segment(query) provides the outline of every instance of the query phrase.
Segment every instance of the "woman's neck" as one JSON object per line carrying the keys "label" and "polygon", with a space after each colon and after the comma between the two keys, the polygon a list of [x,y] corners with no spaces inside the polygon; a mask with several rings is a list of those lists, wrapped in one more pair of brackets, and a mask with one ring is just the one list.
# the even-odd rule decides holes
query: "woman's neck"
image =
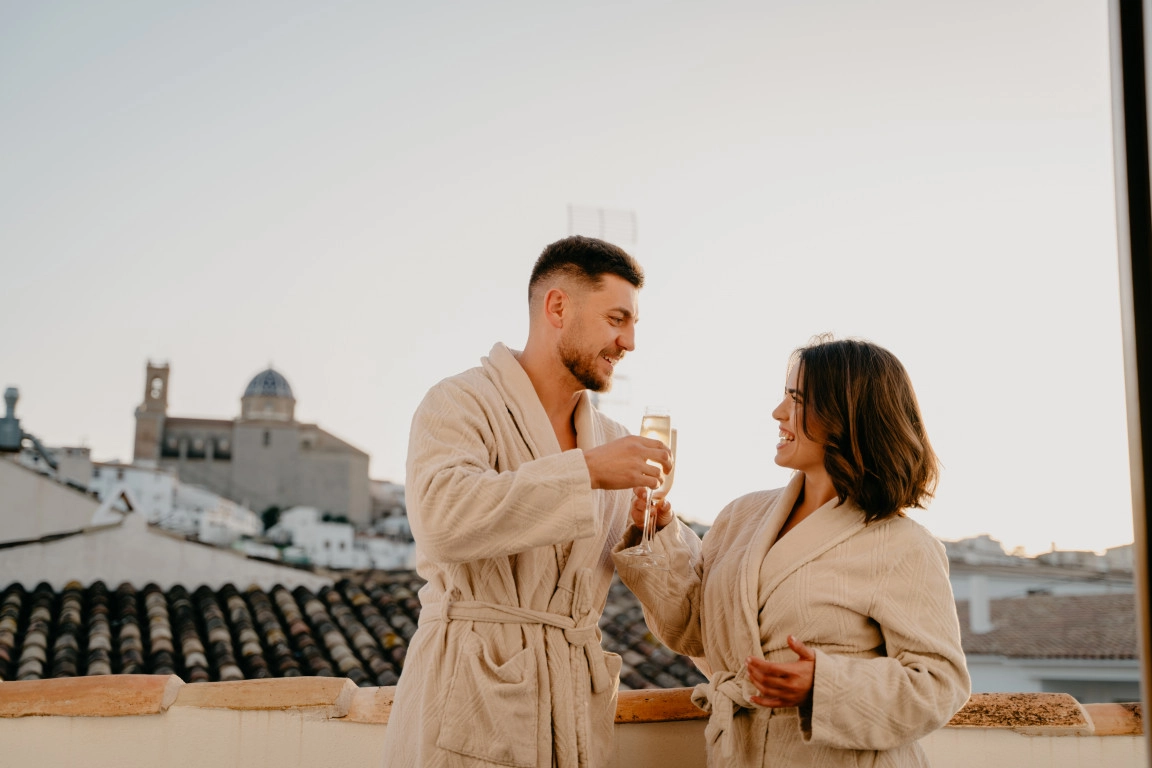
{"label": "woman's neck", "polygon": [[829,476],[825,473],[815,476],[805,473],[803,485],[788,517],[777,536],[777,540],[793,529],[806,518],[823,506],[837,497],[834,487]]}
{"label": "woman's neck", "polygon": [[794,510],[798,508],[812,512],[838,497],[830,476],[826,471],[818,473],[805,473],[803,486]]}

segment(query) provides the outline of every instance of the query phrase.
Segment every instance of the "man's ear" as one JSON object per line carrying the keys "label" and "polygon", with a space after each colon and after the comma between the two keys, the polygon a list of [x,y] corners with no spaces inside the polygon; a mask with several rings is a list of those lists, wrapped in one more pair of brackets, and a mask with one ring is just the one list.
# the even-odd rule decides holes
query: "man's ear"
{"label": "man's ear", "polygon": [[571,313],[571,297],[562,288],[551,288],[544,297],[544,314],[550,325],[558,329],[563,328],[565,321]]}

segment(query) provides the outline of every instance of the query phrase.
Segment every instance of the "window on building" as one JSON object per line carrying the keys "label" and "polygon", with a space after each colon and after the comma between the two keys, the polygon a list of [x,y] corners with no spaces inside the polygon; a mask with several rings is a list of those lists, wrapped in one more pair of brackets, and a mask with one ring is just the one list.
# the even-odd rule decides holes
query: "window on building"
{"label": "window on building", "polygon": [[206,440],[202,437],[195,437],[190,439],[187,446],[186,455],[189,458],[201,459],[206,457]]}

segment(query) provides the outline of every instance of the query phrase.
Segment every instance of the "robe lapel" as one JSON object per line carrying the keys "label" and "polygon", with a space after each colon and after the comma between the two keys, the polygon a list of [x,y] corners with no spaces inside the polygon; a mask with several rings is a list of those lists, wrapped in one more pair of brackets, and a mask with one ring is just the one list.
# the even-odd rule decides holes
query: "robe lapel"
{"label": "robe lapel", "polygon": [[[561,453],[560,444],[531,382],[511,350],[501,343],[497,343],[484,362],[505,399],[509,410],[533,458]],[[590,600],[592,585],[581,587],[578,571],[608,557],[615,540],[596,535],[553,545],[559,577],[558,588],[549,602],[548,610],[565,615],[588,612],[593,606],[580,604]],[[595,419],[589,395],[583,392],[573,414],[577,435],[577,447],[590,450],[604,440]]]}
{"label": "robe lapel", "polygon": [[559,453],[560,446],[553,429],[530,379],[510,349],[501,343],[497,343],[482,363],[501,392],[508,409],[533,459]]}
{"label": "robe lapel", "polygon": [[785,523],[803,485],[803,475],[796,473],[763,516],[745,553],[738,598],[743,609],[740,614],[745,618],[746,628],[750,642],[749,653],[755,656],[762,655],[758,618],[760,610],[759,581],[760,577],[760,564],[765,560],[780,530]]}
{"label": "robe lapel", "polygon": [[768,599],[781,582],[802,566],[825,553],[865,527],[862,511],[851,503],[840,505],[836,498],[818,509],[786,535],[770,547],[763,560],[762,567],[756,569],[755,577],[766,577],[762,583],[758,581],[757,608]]}
{"label": "robe lapel", "polygon": [[[488,357],[482,360],[482,365],[499,391],[523,441],[528,449],[531,459],[561,453],[559,442],[531,381],[511,350],[502,343],[496,342]],[[498,566],[501,577],[512,594],[520,595],[513,569],[516,556],[500,560]],[[563,572],[568,557],[566,545],[558,544],[552,546],[558,572]]]}
{"label": "robe lapel", "polygon": [[[567,609],[572,611],[573,616],[591,610],[592,606],[580,604],[582,599],[590,599],[580,595],[577,570],[588,567],[603,558],[610,558],[610,552],[618,537],[602,536],[598,534],[556,546],[559,570],[561,571],[560,585],[571,591],[575,598],[577,604]],[[588,393],[583,392],[574,412],[574,422],[577,434],[577,447],[581,449],[590,449],[600,444],[604,440],[593,414],[593,410]],[[602,526],[609,525],[609,521],[601,519],[597,522]],[[575,568],[568,568],[570,562]]]}

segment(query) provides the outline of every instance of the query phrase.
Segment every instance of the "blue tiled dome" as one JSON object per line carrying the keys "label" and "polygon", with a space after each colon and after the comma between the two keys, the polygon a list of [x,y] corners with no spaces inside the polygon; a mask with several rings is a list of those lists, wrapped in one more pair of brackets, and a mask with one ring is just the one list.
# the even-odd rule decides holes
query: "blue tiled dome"
{"label": "blue tiled dome", "polygon": [[294,399],[292,391],[287,381],[283,375],[269,367],[255,376],[248,385],[244,393],[244,397],[260,396],[271,397],[282,397],[290,399]]}

